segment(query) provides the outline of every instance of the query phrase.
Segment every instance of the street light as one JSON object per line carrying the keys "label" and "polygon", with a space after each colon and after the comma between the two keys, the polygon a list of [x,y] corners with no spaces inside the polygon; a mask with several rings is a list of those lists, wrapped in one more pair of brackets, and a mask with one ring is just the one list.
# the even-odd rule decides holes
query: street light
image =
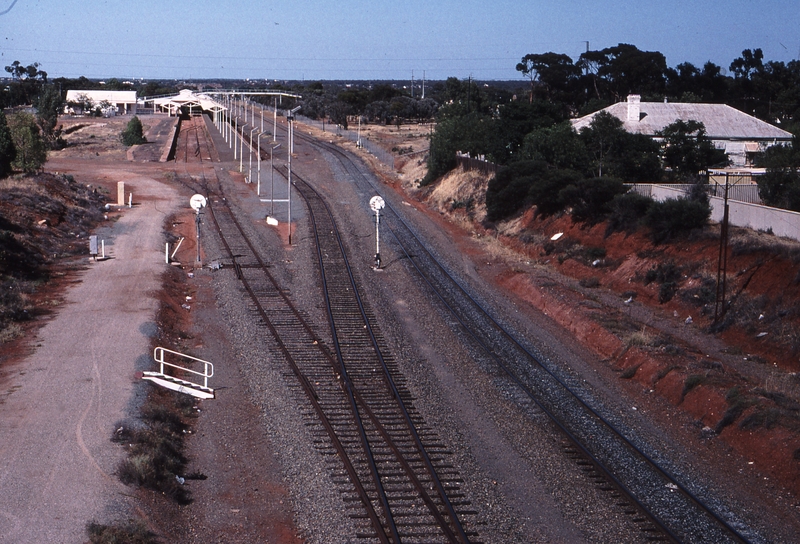
{"label": "street light", "polygon": [[270,215],[274,217],[274,151],[278,149],[282,145],[279,143],[271,147],[271,210]]}
{"label": "street light", "polygon": [[261,176],[261,167],[260,138],[263,133],[263,130],[258,133],[257,138],[257,196],[260,196]]}
{"label": "street light", "polygon": [[239,144],[240,148],[239,161],[240,162],[239,167],[239,173],[243,172],[243,146],[244,140],[245,128],[248,124],[245,118],[245,122],[242,126],[241,136]]}
{"label": "street light", "polygon": [[273,137],[273,142],[278,141],[276,140],[277,126],[277,96],[275,96],[274,99],[274,116]]}
{"label": "street light", "polygon": [[248,183],[252,183],[252,139],[254,130],[255,131],[259,129],[255,126],[250,130],[249,149],[249,168]]}
{"label": "street light", "polygon": [[290,110],[289,114],[287,117],[289,132],[289,137],[288,170],[288,237],[289,245],[291,245],[291,237],[292,233],[291,220],[291,189],[292,183],[291,176],[292,172],[291,167],[291,163],[293,148],[293,122],[295,113],[300,110],[302,106],[298,106]]}

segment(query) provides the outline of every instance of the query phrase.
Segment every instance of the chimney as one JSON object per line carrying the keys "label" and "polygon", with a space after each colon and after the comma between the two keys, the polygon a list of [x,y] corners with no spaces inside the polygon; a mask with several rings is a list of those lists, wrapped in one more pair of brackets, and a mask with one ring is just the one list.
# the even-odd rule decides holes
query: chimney
{"label": "chimney", "polygon": [[627,95],[627,121],[638,122],[640,121],[640,107],[641,95]]}

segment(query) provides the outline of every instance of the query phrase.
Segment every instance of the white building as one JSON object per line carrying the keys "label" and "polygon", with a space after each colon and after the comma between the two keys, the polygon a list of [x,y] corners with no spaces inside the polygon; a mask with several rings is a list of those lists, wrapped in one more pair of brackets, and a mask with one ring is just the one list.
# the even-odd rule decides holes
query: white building
{"label": "white building", "polygon": [[[72,104],[90,104],[90,110],[100,107],[104,109],[103,114],[107,116],[112,115],[117,115],[136,114],[137,102],[136,91],[118,91],[96,90],[69,90],[66,97],[67,107],[73,109],[74,113],[87,113],[80,110],[80,105],[77,110]],[[103,108],[104,104],[108,106]]]}
{"label": "white building", "polygon": [[[629,95],[626,102],[621,102],[600,110],[609,113],[622,121],[624,130],[632,133],[643,134],[656,138],[659,131],[677,120],[703,122],[707,136],[717,148],[726,151],[733,167],[743,167],[751,165],[755,155],[764,151],[771,145],[780,144],[786,145],[792,143],[792,134],[729,106],[721,104],[651,102],[641,102],[640,95]],[[598,112],[571,121],[576,132],[590,125],[595,116]]]}

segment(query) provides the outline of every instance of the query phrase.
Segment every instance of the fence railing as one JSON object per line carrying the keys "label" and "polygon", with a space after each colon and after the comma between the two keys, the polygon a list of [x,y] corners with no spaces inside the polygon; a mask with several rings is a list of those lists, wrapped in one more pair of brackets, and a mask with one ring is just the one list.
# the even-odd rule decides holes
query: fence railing
{"label": "fence railing", "polygon": [[470,157],[465,155],[457,154],[456,157],[456,163],[465,170],[472,171],[478,171],[487,176],[494,175],[496,174],[498,168],[496,163],[494,163],[479,159]]}
{"label": "fence railing", "polygon": [[[181,370],[181,371],[199,376],[203,378],[202,386],[208,388],[208,378],[212,377],[214,373],[213,364],[207,361],[161,347],[154,348],[154,360],[160,364],[160,373],[164,374],[165,367],[169,367]],[[174,363],[166,362],[165,357],[166,352],[177,357],[204,364],[202,372],[193,370],[183,366]]]}

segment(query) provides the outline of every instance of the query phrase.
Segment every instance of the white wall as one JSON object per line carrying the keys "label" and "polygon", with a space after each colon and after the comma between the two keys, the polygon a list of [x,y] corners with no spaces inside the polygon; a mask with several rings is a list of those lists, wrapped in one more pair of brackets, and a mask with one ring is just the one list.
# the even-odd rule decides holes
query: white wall
{"label": "white wall", "polygon": [[[765,231],[771,229],[774,235],[792,238],[800,241],[800,213],[744,202],[729,200],[729,224],[736,226]],[[658,185],[653,185],[651,191],[652,198],[660,201],[670,198],[681,198],[685,193],[679,189]],[[712,210],[711,220],[718,222],[722,221],[724,210],[724,199],[720,197],[709,197]]]}

